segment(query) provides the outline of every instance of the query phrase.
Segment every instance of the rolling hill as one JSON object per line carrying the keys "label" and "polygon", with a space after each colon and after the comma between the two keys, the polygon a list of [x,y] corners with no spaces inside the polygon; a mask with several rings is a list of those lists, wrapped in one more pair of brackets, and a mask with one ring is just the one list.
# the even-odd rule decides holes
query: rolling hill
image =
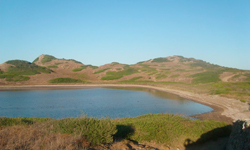
{"label": "rolling hill", "polygon": [[249,100],[250,102],[250,71],[233,68],[224,67],[193,58],[187,58],[180,56],[173,56],[156,58],[130,65],[114,62],[97,67],[98,66],[87,65],[72,59],[59,59],[53,56],[47,55],[41,55],[32,62],[33,63],[22,60],[10,60],[0,65],[0,85],[30,85],[53,84],[72,84],[95,83],[120,83],[127,84],[125,83],[138,84],[156,84],[160,86],[169,86],[173,88],[178,88],[178,89],[201,93],[216,94],[242,99],[242,101]]}

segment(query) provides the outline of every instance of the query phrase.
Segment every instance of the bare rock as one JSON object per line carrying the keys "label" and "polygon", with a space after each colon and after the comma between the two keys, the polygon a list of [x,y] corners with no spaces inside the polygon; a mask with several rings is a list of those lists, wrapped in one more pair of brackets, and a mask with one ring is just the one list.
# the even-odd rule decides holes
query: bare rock
{"label": "bare rock", "polygon": [[233,123],[232,133],[231,134],[227,145],[226,150],[250,150],[250,120],[244,120],[246,121],[238,120],[237,121]]}

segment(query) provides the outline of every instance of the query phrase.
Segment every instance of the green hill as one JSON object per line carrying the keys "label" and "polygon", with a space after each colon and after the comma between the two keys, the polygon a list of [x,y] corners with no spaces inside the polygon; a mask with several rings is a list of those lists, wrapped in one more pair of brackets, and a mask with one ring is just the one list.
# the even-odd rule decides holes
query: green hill
{"label": "green hill", "polygon": [[25,81],[29,80],[29,77],[25,75],[32,75],[39,74],[43,72],[44,73],[50,73],[53,71],[49,69],[48,68],[39,66],[33,63],[27,62],[29,61],[19,60],[9,60],[11,61],[7,61],[6,64],[10,64],[11,66],[4,72],[2,71],[0,75],[0,78],[6,78],[7,81]]}

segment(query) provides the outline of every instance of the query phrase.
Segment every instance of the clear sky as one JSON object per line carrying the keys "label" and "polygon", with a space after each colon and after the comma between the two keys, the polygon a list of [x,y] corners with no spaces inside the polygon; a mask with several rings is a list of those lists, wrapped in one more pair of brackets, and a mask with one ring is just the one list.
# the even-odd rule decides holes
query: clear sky
{"label": "clear sky", "polygon": [[90,64],[98,66],[113,62],[118,62],[128,64],[132,64],[153,58],[177,55],[199,59],[215,64],[223,66],[250,70],[250,0],[122,0],[13,0],[0,0],[0,64],[8,60],[18,59],[25,60],[32,62],[35,58],[42,54],[48,54],[59,58],[74,59],[80,61],[85,64]]}

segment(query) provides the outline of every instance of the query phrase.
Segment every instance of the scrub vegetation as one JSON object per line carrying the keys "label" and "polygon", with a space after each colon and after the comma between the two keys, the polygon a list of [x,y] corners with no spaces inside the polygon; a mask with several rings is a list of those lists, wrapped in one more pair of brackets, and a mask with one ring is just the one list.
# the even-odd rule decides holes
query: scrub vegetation
{"label": "scrub vegetation", "polygon": [[56,78],[54,79],[49,80],[50,83],[83,83],[85,82],[79,79],[67,78]]}
{"label": "scrub vegetation", "polygon": [[43,63],[49,62],[57,58],[53,57],[55,56],[48,55],[44,55],[44,58],[40,61]]}
{"label": "scrub vegetation", "polygon": [[156,58],[151,61],[154,62],[161,63],[164,62],[171,62],[167,59],[169,58],[165,58],[159,57],[161,58]]}
{"label": "scrub vegetation", "polygon": [[[210,140],[214,140],[220,137],[229,136],[231,130],[230,126],[223,122],[191,120],[180,116],[169,114],[150,114],[132,118],[110,119],[106,118],[98,119],[85,116],[77,118],[54,119],[48,118],[10,118],[0,117],[0,144],[4,149],[6,145],[11,149],[21,148],[30,149],[39,146],[49,149],[48,148],[53,140],[56,147],[60,147],[64,149],[68,146],[73,146],[73,148],[81,148],[114,142],[119,139],[125,139],[140,142],[155,142],[166,145],[170,145],[179,142],[185,142],[185,140],[202,143]],[[62,137],[66,138],[69,142],[65,142]]]}
{"label": "scrub vegetation", "polygon": [[26,81],[30,78],[24,75],[33,75],[43,73],[51,73],[52,71],[52,70],[45,68],[47,67],[42,67],[30,62],[21,60],[9,60],[11,61],[7,61],[6,64],[10,64],[11,66],[6,70],[8,71],[3,72],[0,74],[0,78],[6,78],[6,81],[16,81],[14,82],[21,81]]}
{"label": "scrub vegetation", "polygon": [[[77,61],[69,59],[56,59],[56,57],[48,55],[45,55],[41,57],[44,66],[39,66],[34,63],[26,62],[28,61],[17,60],[7,61],[2,67],[0,64],[0,78],[5,80],[0,83],[3,84],[14,84],[13,82],[23,81],[26,84],[38,84],[44,80],[48,81],[51,78],[49,73],[53,72],[54,78],[60,78],[49,82],[54,83],[86,83],[81,81],[81,79],[95,83],[122,83],[139,84],[165,87],[198,93],[207,94],[214,94],[237,99],[243,99],[250,103],[250,93],[249,89],[250,77],[250,71],[224,67],[212,64],[204,61],[191,58],[186,58],[181,56],[161,57],[146,61],[143,61],[133,65],[126,65],[115,62],[111,63],[108,68],[101,69],[96,66],[88,65],[77,65],[68,62],[69,60],[78,63],[82,63]],[[43,74],[41,78],[37,77],[37,83],[29,83],[29,80],[34,74],[48,73],[48,78]],[[61,79],[61,75],[67,73],[69,78],[73,78],[75,80]],[[50,69],[57,68],[60,63],[66,64],[63,65],[54,72]],[[55,61],[56,63],[45,63],[55,59],[61,61]],[[34,62],[38,61],[39,56]],[[124,81],[120,80],[124,77]],[[9,83],[5,81],[12,81]],[[80,66],[77,69],[76,66]]]}
{"label": "scrub vegetation", "polygon": [[127,80],[120,81],[119,83],[133,83],[137,80],[143,78],[142,76],[137,76],[139,77],[135,77],[131,79]]}
{"label": "scrub vegetation", "polygon": [[124,66],[122,71],[116,71],[118,72],[114,71],[110,71],[105,74],[107,75],[101,78],[103,80],[112,80],[119,79],[126,75],[130,75],[138,72],[138,69],[133,67],[131,67],[127,65],[125,66]]}
{"label": "scrub vegetation", "polygon": [[76,72],[84,70],[82,69],[87,69],[89,67],[93,69],[97,69],[99,67],[96,66],[88,65],[84,65],[79,68],[76,68],[71,71]]}
{"label": "scrub vegetation", "polygon": [[109,68],[104,68],[106,69],[99,70],[93,73],[93,74],[97,74],[105,71],[111,69]]}
{"label": "scrub vegetation", "polygon": [[206,72],[199,73],[192,75],[191,76],[191,77],[195,77],[194,78],[192,82],[195,83],[204,83],[217,82],[221,81],[219,77],[219,73],[212,71],[208,71]]}
{"label": "scrub vegetation", "polygon": [[48,66],[48,68],[58,68],[58,66],[56,65],[50,65],[52,66]]}

